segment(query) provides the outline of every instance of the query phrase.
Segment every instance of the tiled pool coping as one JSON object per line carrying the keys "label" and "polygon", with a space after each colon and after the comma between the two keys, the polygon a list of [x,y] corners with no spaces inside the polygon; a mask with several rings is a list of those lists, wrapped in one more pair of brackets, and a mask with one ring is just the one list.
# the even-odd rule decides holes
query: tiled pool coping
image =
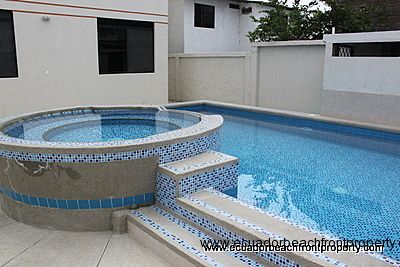
{"label": "tiled pool coping", "polygon": [[341,119],[324,116],[317,114],[306,113],[251,106],[204,100],[192,101],[166,104],[165,107],[172,109],[188,108],[198,106],[206,106],[218,109],[219,108],[228,109],[233,112],[242,115],[254,116],[255,115],[260,116],[261,119],[265,119],[268,121],[298,126],[313,127],[317,129],[327,130],[340,133],[358,135],[375,138],[381,138],[393,141],[400,141],[400,127],[393,127],[389,126]]}
{"label": "tiled pool coping", "polygon": [[[85,143],[33,141],[26,140],[10,137],[0,132],[0,149],[12,148],[13,151],[21,151],[25,152],[30,151],[40,152],[63,151],[69,151],[74,150],[78,152],[82,150],[92,153],[104,153],[111,147],[112,151],[119,150],[137,150],[145,148],[152,148],[171,143],[171,140],[184,141],[195,139],[197,137],[206,135],[219,129],[222,125],[223,121],[222,117],[214,115],[210,116],[188,111],[172,111],[170,112],[182,113],[199,118],[199,122],[192,126],[172,131],[137,139],[121,141],[116,141],[92,143]],[[33,116],[48,116],[55,113],[71,113],[75,112],[80,113],[85,110],[100,109],[110,110],[133,109],[143,110],[147,109],[152,110],[162,110],[162,107],[141,105],[143,106],[91,106],[68,108],[26,114],[0,120],[0,131],[12,123],[22,119],[27,119]]]}

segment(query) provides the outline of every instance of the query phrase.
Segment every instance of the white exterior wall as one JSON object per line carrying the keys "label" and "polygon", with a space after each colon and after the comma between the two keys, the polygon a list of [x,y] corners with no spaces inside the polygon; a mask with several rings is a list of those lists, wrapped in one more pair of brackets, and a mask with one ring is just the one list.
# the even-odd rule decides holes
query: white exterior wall
{"label": "white exterior wall", "polygon": [[[158,14],[167,15],[167,0],[138,0],[134,1],[120,0],[100,0],[95,2],[95,7],[113,10],[95,10],[62,6],[57,6],[1,1],[0,9],[20,10],[14,13],[14,21],[19,78],[0,78],[0,116],[60,107],[83,105],[99,105],[156,103],[166,103],[168,94],[167,87],[167,35],[168,31],[167,18]],[[99,75],[98,68],[98,59],[97,22],[96,17],[151,21],[156,22],[154,27],[155,61],[155,73],[137,74],[121,74]],[[94,7],[93,1],[79,1],[79,7]],[[65,0],[58,2],[67,5],[78,5],[76,1]],[[41,19],[44,14],[48,14],[50,21],[44,23]],[[135,12],[150,13],[140,14]]]}
{"label": "white exterior wall", "polygon": [[184,4],[185,0],[168,0],[168,12],[169,16],[168,23],[169,21],[168,42],[168,53],[184,53],[184,42],[185,38],[184,33],[184,24],[185,26],[184,17]]}
{"label": "white exterior wall", "polygon": [[[169,53],[224,53],[246,51],[250,51],[251,47],[247,34],[255,29],[256,25],[249,16],[254,16],[258,18],[266,14],[259,12],[269,8],[254,2],[238,2],[226,0],[169,0]],[[215,6],[215,29],[194,27],[194,4],[197,3]],[[240,10],[244,7],[252,7],[252,13],[248,14],[242,14]],[[239,5],[241,9],[233,9],[228,7],[230,3]]]}
{"label": "white exterior wall", "polygon": [[[184,53],[231,52],[239,51],[239,10],[229,8],[229,3],[236,3],[226,0],[185,0],[184,15],[184,34],[185,38],[184,43]],[[194,3],[206,4],[215,6],[215,27],[214,29],[194,27]]]}
{"label": "white exterior wall", "polygon": [[256,3],[252,3],[248,2],[250,3],[241,3],[241,8],[244,7],[251,7],[252,9],[252,13],[248,14],[240,14],[240,30],[239,39],[239,50],[242,51],[250,51],[251,49],[251,44],[248,37],[247,36],[248,32],[252,31],[256,28],[257,24],[249,17],[254,16],[255,18],[259,18],[266,15],[265,13],[261,13],[261,11],[271,9],[270,7],[262,6]]}

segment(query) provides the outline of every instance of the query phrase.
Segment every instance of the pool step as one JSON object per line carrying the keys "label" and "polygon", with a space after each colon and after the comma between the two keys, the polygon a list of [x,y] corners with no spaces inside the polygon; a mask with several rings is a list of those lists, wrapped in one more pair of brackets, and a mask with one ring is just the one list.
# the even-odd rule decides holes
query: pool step
{"label": "pool step", "polygon": [[176,198],[210,187],[223,191],[236,187],[238,176],[238,158],[215,151],[208,151],[201,154],[178,161],[159,165],[157,176],[157,181],[156,200],[174,210],[174,207]]}
{"label": "pool step", "polygon": [[174,266],[211,266],[215,267],[228,266],[263,266],[251,259],[239,253],[223,252],[205,252],[202,247],[200,241],[211,238],[201,231],[157,206],[151,206],[132,211],[128,218],[128,233],[134,238],[142,243],[145,247],[149,247],[168,262]]}
{"label": "pool step", "polygon": [[[282,219],[273,216],[259,209],[244,203],[213,189],[207,189],[177,199],[177,204],[185,209],[222,227],[230,232],[249,240],[277,240],[285,238],[289,240],[314,240],[315,238],[320,240],[322,236],[290,224]],[[358,254],[350,253],[341,253],[339,254],[327,252],[323,254],[308,252],[286,252],[277,254],[291,261],[303,266],[387,266],[386,263],[376,258],[363,253]]]}

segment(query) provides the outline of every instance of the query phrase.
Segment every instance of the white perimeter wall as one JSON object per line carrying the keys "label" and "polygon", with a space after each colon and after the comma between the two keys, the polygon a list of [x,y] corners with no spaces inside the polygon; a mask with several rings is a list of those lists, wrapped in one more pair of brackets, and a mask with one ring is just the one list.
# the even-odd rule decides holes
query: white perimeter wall
{"label": "white perimeter wall", "polygon": [[324,64],[325,46],[323,42],[319,41],[295,41],[291,42],[278,42],[270,44],[267,43],[259,47],[259,62],[257,106],[311,113],[319,113],[321,106],[321,90],[323,82]]}
{"label": "white perimeter wall", "polygon": [[198,54],[194,55],[186,54],[180,54],[170,55],[169,60],[169,84],[170,100],[180,101],[199,100],[207,99],[232,103],[242,104],[246,103],[246,89],[249,88],[246,72],[248,68],[249,61],[247,53],[225,53],[223,54]]}
{"label": "white perimeter wall", "polygon": [[348,43],[391,42],[400,42],[400,31],[383,32],[345,34],[327,35],[323,38],[326,42],[325,68],[322,95],[322,114],[328,116],[352,120],[384,124],[392,126],[400,127],[400,59],[397,57],[332,57],[332,47],[334,43]]}
{"label": "white perimeter wall", "polygon": [[[147,103],[155,104],[166,102],[168,93],[167,84],[167,36],[168,28],[166,16],[159,16],[153,14],[167,14],[168,5],[166,0],[141,0],[129,1],[125,0],[73,1],[62,0],[56,3],[63,4],[112,9],[125,11],[104,11],[67,7],[0,1],[0,9],[18,10],[27,12],[14,12],[14,20],[19,78],[12,78],[0,79],[0,116],[68,106],[87,105],[138,104]],[[131,74],[99,75],[98,69],[97,34],[97,24],[96,17],[114,18],[151,21],[155,21],[155,74]],[[49,14],[50,22],[44,23],[41,19],[44,13],[54,13],[63,15]],[[134,13],[141,12],[152,13],[148,15]]]}
{"label": "white perimeter wall", "polygon": [[322,41],[309,41],[307,42],[279,42],[271,44],[259,44],[251,52],[245,53],[197,54],[177,54],[169,56],[169,82],[170,100],[178,101],[201,100],[210,100],[272,108],[313,113],[319,113],[320,109],[324,62],[324,55],[325,47]]}
{"label": "white perimeter wall", "polygon": [[350,34],[327,35],[323,38],[327,43],[325,66],[326,69],[323,88],[327,90],[361,93],[389,95],[400,95],[400,59],[395,57],[332,57],[332,43],[387,42],[393,41],[400,42],[400,31],[391,31],[389,32],[362,33]]}

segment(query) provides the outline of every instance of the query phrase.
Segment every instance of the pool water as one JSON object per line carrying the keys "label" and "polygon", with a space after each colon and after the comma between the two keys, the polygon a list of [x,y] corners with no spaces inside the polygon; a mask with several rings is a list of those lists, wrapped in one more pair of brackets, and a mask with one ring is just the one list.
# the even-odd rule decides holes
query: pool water
{"label": "pool water", "polygon": [[355,128],[332,126],[301,120],[282,118],[207,106],[195,106],[184,109],[210,114],[220,114],[224,117],[221,152],[240,157],[240,177],[235,195],[239,199],[314,230],[341,238],[354,239],[386,239],[397,240],[394,250],[385,249],[384,254],[398,260],[400,259],[400,194],[400,137],[394,134],[387,134]]}
{"label": "pool water", "polygon": [[178,129],[180,128],[172,123],[162,122],[156,122],[155,120],[137,119],[101,119],[92,121],[73,123],[49,130],[44,134],[43,138],[45,141],[62,142],[102,142],[126,140],[136,139]]}

